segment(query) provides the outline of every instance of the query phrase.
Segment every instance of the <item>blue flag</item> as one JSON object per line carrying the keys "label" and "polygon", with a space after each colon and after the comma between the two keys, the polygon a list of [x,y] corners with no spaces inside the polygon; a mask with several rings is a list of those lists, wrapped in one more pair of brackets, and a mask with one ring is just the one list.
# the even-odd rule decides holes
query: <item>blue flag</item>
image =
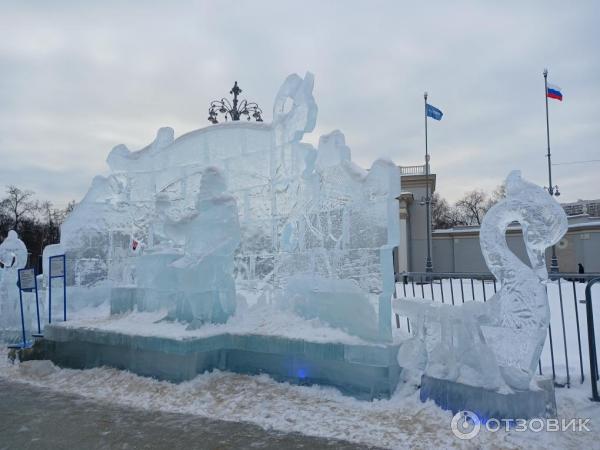
{"label": "blue flag", "polygon": [[427,116],[439,121],[440,120],[441,120],[443,115],[442,111],[435,107],[429,104],[426,104],[426,114]]}

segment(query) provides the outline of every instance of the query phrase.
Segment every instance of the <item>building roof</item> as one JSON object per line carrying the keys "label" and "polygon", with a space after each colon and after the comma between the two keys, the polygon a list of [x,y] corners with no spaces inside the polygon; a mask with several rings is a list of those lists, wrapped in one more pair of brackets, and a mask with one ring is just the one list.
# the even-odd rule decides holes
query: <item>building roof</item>
{"label": "building roof", "polygon": [[[569,224],[568,231],[573,231],[585,229],[600,230],[600,217],[592,217],[586,214],[582,214],[575,216],[568,216],[568,220]],[[480,226],[460,226],[448,229],[437,229],[432,232],[433,235],[442,235],[446,234],[459,235],[478,235]],[[521,225],[517,222],[513,222],[507,229],[507,233],[521,233]]]}

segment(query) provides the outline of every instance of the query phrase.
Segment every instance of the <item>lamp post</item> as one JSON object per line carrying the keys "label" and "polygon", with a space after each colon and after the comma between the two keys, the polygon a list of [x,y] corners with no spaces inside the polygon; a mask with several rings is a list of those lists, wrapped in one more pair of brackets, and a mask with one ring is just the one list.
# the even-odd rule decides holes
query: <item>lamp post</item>
{"label": "lamp post", "polygon": [[223,98],[220,100],[213,100],[210,105],[209,110],[209,115],[208,119],[211,123],[216,124],[218,123],[217,117],[219,113],[223,114],[226,121],[230,118],[233,121],[239,121],[242,116],[245,116],[249,122],[253,117],[256,122],[262,122],[262,110],[255,102],[248,102],[244,99],[238,102],[238,95],[242,93],[242,89],[238,85],[236,80],[230,92],[233,96],[233,100],[231,104],[227,99]]}
{"label": "lamp post", "polygon": [[431,272],[433,271],[431,256],[431,200],[429,184],[429,157],[428,150],[427,127],[427,100],[428,94],[426,91],[424,94],[425,118],[425,162],[426,192],[425,201],[426,211],[427,253],[425,265],[425,272]]}
{"label": "lamp post", "polygon": [[[550,145],[549,126],[548,101],[548,89],[547,80],[548,70],[544,68],[543,74],[544,78],[545,90],[546,121],[547,129],[547,150],[548,174],[549,183],[548,186],[548,193],[552,196],[558,197],[560,194],[558,186],[552,184],[551,157]],[[552,273],[558,273],[559,271],[558,262],[556,254],[556,249],[554,244],[552,247],[552,253],[550,271]]]}

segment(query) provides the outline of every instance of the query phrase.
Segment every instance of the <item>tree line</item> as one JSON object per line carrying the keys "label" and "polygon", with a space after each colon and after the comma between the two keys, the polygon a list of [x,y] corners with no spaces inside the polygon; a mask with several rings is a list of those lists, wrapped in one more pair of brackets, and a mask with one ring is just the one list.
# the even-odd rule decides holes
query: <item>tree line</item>
{"label": "tree line", "polygon": [[21,239],[25,244],[30,254],[29,265],[38,267],[39,259],[45,246],[60,242],[60,226],[66,217],[74,208],[76,202],[72,201],[63,209],[57,208],[49,201],[41,201],[35,198],[35,192],[28,190],[23,190],[13,185],[6,186],[5,195],[0,200],[0,243],[4,240],[10,230],[16,231]]}
{"label": "tree line", "polygon": [[437,192],[432,195],[431,209],[432,217],[432,229],[446,229],[458,226],[480,226],[485,213],[495,204],[500,200],[506,196],[505,185],[499,185],[492,193],[488,193],[482,190],[474,190],[467,192],[457,201],[452,205],[446,200],[440,196]]}

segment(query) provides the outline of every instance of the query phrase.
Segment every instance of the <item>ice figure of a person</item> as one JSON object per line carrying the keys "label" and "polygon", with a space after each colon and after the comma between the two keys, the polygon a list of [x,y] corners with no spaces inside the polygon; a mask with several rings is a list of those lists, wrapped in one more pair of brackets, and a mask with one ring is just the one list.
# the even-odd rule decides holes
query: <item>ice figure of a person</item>
{"label": "ice figure of a person", "polygon": [[196,201],[196,213],[178,225],[170,224],[185,235],[184,255],[169,265],[177,270],[180,295],[174,317],[190,323],[190,328],[196,328],[205,323],[223,323],[235,312],[236,302],[236,293],[233,275],[234,263],[234,254],[240,243],[241,237],[237,206],[234,197],[228,194],[225,180],[219,169],[209,166],[203,172],[200,186]]}
{"label": "ice figure of a person", "polygon": [[25,245],[14,230],[10,230],[6,238],[0,245],[0,327],[12,327],[17,325],[18,321],[18,290],[17,286],[18,270],[24,268],[27,263],[28,253]]}
{"label": "ice figure of a person", "polygon": [[17,281],[17,273],[19,269],[25,268],[27,263],[28,255],[27,249],[23,241],[19,239],[18,234],[13,230],[8,232],[7,238],[0,244],[0,264],[2,276],[0,278],[0,283],[5,284]]}
{"label": "ice figure of a person", "polygon": [[25,267],[27,263],[27,249],[23,241],[19,239],[18,235],[15,230],[10,230],[5,240],[0,245],[0,261],[5,269],[11,269],[14,271]]}

